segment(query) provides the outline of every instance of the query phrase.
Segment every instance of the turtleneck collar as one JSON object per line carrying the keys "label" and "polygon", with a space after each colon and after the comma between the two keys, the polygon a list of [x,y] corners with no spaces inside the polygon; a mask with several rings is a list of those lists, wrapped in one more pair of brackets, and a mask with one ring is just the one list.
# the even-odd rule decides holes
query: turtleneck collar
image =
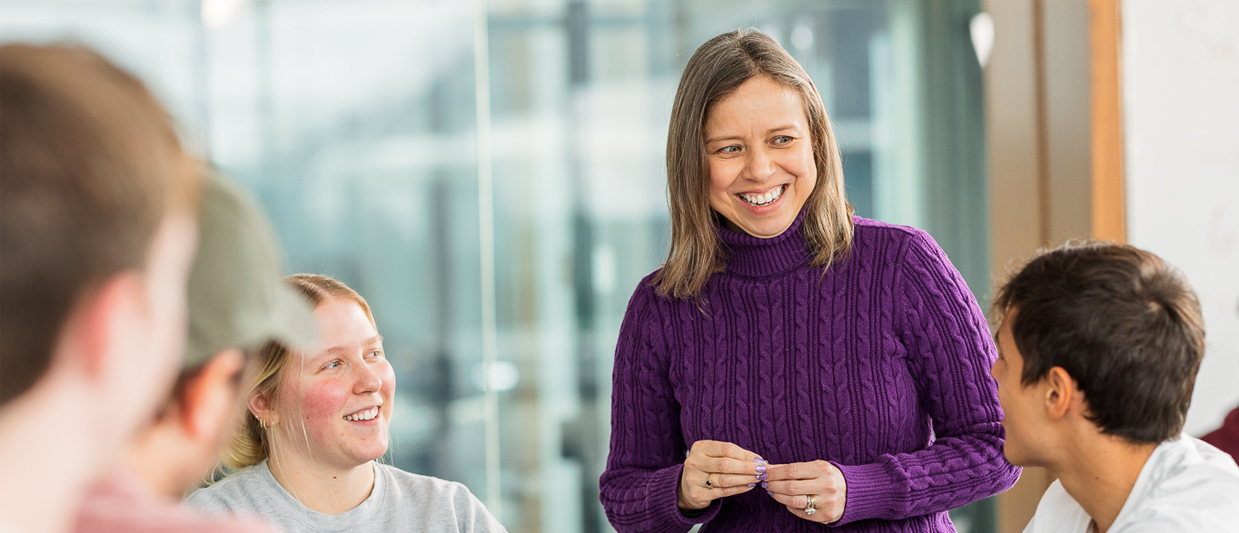
{"label": "turtleneck collar", "polygon": [[747,277],[759,277],[781,273],[807,263],[811,257],[807,244],[800,230],[804,215],[803,208],[788,228],[778,236],[766,239],[755,237],[746,233],[733,231],[727,228],[720,222],[716,226],[716,231],[727,254],[727,271]]}

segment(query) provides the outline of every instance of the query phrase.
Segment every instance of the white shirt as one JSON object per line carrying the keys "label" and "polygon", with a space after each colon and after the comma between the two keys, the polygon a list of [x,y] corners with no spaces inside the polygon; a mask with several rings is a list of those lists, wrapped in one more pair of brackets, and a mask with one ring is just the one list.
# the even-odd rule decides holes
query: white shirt
{"label": "white shirt", "polygon": [[[1114,523],[1107,533],[1219,532],[1239,533],[1239,467],[1229,455],[1202,441],[1183,434],[1179,438],[1161,443],[1146,462]],[[1024,533],[1081,533],[1092,532],[1090,516],[1065,490],[1057,479],[1047,490]]]}

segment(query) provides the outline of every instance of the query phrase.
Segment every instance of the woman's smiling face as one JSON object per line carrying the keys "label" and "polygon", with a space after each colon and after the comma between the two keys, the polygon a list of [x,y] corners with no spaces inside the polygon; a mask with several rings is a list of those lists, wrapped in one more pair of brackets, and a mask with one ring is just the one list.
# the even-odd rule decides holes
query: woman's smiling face
{"label": "woman's smiling face", "polygon": [[709,176],[709,198],[711,207],[725,218],[731,228],[761,238],[770,238],[782,234],[796,218],[815,186],[817,175],[810,132],[803,103],[799,94],[767,76],[758,76],[744,82],[732,93],[712,106],[709,110],[704,130]]}
{"label": "woman's smiling face", "polygon": [[[292,356],[278,392],[281,419],[286,421],[284,428],[290,441],[285,453],[309,454],[308,459],[342,469],[352,468],[382,456],[388,448],[388,428],[392,412],[395,381],[394,372],[383,351],[382,339],[359,304],[351,300],[338,299],[323,302],[313,312],[320,338],[320,351]],[[309,446],[299,442],[308,438]]]}

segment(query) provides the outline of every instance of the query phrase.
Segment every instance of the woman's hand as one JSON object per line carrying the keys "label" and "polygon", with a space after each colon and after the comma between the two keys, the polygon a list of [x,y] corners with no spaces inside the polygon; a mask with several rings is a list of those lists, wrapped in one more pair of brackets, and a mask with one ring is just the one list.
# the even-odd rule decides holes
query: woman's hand
{"label": "woman's hand", "polygon": [[[808,520],[824,523],[836,522],[844,512],[846,500],[846,484],[843,476],[839,469],[829,462],[819,460],[810,462],[771,465],[768,471],[768,490],[776,501],[785,505],[793,514]],[[807,512],[811,495],[814,512]]]}
{"label": "woman's hand", "polygon": [[678,508],[686,511],[703,509],[716,499],[749,491],[765,478],[766,465],[759,456],[732,443],[716,441],[702,440],[694,443],[685,461],[680,480],[678,495]]}

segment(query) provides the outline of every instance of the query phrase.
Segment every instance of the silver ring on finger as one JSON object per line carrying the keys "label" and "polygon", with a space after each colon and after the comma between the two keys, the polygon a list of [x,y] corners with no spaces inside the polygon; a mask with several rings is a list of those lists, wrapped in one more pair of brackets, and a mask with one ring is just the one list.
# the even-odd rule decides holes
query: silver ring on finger
{"label": "silver ring on finger", "polygon": [[816,507],[815,496],[813,495],[807,495],[807,504],[804,510],[805,514],[809,516],[813,515],[817,511]]}
{"label": "silver ring on finger", "polygon": [[707,476],[706,480],[705,485],[707,488],[713,489],[715,488],[711,478],[711,474],[708,473]]}

